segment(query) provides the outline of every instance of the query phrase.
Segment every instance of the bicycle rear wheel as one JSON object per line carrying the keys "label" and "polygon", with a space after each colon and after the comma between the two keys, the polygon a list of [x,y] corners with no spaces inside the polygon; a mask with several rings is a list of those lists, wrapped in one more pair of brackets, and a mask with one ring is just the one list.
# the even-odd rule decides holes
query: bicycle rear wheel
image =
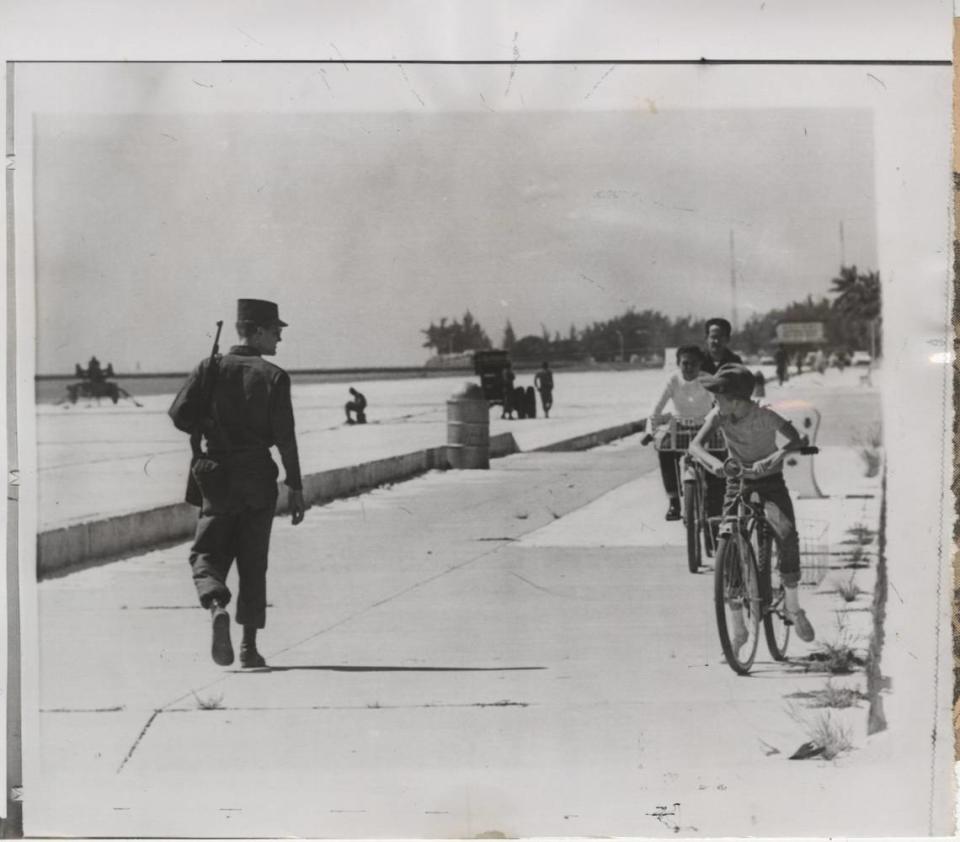
{"label": "bicycle rear wheel", "polygon": [[761,536],[759,544],[760,587],[762,602],[764,607],[763,624],[767,646],[772,657],[779,661],[786,660],[786,652],[790,636],[790,626],[785,622],[784,603],[784,590],[780,577],[781,543],[779,539],[768,527]]}
{"label": "bicycle rear wheel", "polygon": [[696,480],[685,480],[682,485],[683,489],[683,518],[686,529],[686,537],[688,568],[691,573],[697,573],[702,561],[702,546],[701,542],[702,528],[700,521],[700,509],[699,488]]}
{"label": "bicycle rear wheel", "polygon": [[759,583],[756,562],[752,548],[746,540],[741,540],[735,535],[726,535],[720,538],[715,569],[715,605],[718,631],[724,655],[731,668],[740,675],[747,675],[752,667],[759,641],[760,607]]}

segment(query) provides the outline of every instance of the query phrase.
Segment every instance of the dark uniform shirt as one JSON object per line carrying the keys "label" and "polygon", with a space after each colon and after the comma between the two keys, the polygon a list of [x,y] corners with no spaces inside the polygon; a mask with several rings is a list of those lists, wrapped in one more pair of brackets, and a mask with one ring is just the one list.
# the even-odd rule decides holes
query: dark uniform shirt
{"label": "dark uniform shirt", "polygon": [[538,371],[534,379],[535,385],[543,392],[552,392],[553,386],[553,376],[551,371],[544,369],[545,370]]}
{"label": "dark uniform shirt", "polygon": [[190,375],[171,406],[169,415],[178,429],[192,434],[199,427],[203,430],[211,456],[226,458],[251,479],[257,477],[271,481],[269,475],[264,475],[265,459],[272,468],[273,482],[277,471],[269,455],[269,448],[276,445],[284,465],[286,486],[294,490],[302,490],[302,483],[290,390],[290,377],[285,371],[264,359],[256,349],[243,345],[232,347],[228,353],[220,357],[210,411],[204,405],[203,382],[210,360],[204,360]]}
{"label": "dark uniform shirt", "polygon": [[701,366],[701,373],[714,374],[723,365],[732,363],[743,364],[741,357],[733,352],[728,348],[724,348],[722,358],[718,363],[710,356],[709,352],[705,352],[705,358]]}

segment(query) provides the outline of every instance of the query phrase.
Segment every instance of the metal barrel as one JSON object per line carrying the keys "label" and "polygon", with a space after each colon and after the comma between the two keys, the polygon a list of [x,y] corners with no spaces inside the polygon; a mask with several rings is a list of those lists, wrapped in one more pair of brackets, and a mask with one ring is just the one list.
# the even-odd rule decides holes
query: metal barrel
{"label": "metal barrel", "polygon": [[451,467],[458,469],[489,469],[490,434],[489,429],[489,407],[478,387],[475,391],[468,388],[463,392],[452,396],[447,402],[447,457]]}

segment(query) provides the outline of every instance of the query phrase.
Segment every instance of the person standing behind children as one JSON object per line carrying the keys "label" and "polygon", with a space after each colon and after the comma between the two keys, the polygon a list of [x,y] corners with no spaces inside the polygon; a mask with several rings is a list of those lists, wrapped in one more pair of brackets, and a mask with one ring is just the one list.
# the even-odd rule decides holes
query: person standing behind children
{"label": "person standing behind children", "polygon": [[542,405],[545,417],[549,419],[549,413],[553,403],[552,394],[554,386],[553,373],[550,371],[548,362],[544,360],[541,370],[536,373],[534,380],[535,388],[539,391]]}
{"label": "person standing behind children", "polygon": [[[798,586],[800,579],[799,545],[792,502],[782,474],[783,459],[789,452],[797,449],[805,443],[791,422],[766,407],[761,407],[750,399],[754,385],[753,375],[745,366],[733,364],[721,367],[713,376],[700,378],[706,390],[716,395],[717,406],[711,411],[690,446],[691,453],[714,474],[723,477],[723,463],[706,450],[705,444],[717,428],[722,431],[730,454],[745,466],[744,486],[748,494],[757,493],[763,503],[766,518],[781,541],[780,575],[785,594],[784,605],[788,621],[794,625],[801,640],[809,642],[815,638],[815,632],[798,601]],[[734,630],[733,647],[738,650],[748,637],[741,615],[737,613],[738,628]],[[738,487],[739,479],[728,480],[725,507],[731,503]],[[776,438],[778,432],[787,442],[778,448]]]}
{"label": "person standing behind children", "polygon": [[704,373],[714,374],[720,366],[732,363],[742,364],[742,359],[728,348],[732,333],[732,327],[729,321],[723,318],[716,317],[707,320],[705,324],[706,354],[701,368]]}
{"label": "person standing behind children", "polygon": [[[647,428],[648,434],[668,418],[663,412],[669,401],[673,403],[675,417],[682,421],[701,424],[713,406],[713,395],[702,386],[698,379],[704,359],[703,351],[697,346],[689,345],[678,348],[676,355],[679,371],[671,374],[648,416]],[[665,520],[674,521],[680,519],[680,507],[677,468],[679,460],[683,454],[678,450],[659,450],[658,454],[663,485],[669,501]],[[723,492],[723,482],[710,475],[708,479],[708,510],[717,515]]]}

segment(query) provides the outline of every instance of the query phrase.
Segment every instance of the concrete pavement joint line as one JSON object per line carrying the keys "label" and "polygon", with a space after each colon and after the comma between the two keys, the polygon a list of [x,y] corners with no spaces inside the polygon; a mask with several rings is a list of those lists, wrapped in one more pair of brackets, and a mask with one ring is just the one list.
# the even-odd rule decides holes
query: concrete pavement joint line
{"label": "concrete pavement joint line", "polygon": [[236,669],[228,671],[237,674],[255,674],[267,672],[296,671],[322,671],[366,673],[371,672],[493,672],[516,671],[530,671],[547,669],[542,666],[490,667],[427,667],[405,666],[371,666],[349,665],[282,665],[265,667],[254,670],[244,669]]}
{"label": "concrete pavement joint line", "polygon": [[120,712],[126,709],[124,705],[105,708],[59,708],[41,709],[39,713],[101,713]]}
{"label": "concrete pavement joint line", "polygon": [[138,736],[127,753],[117,770],[118,775],[130,759],[156,718],[162,711],[162,709],[155,709],[149,718]]}
{"label": "concrete pavement joint line", "polygon": [[270,711],[282,713],[297,711],[345,711],[368,710],[403,710],[436,709],[532,707],[539,706],[535,703],[507,700],[501,700],[493,702],[398,704],[385,704],[375,703],[356,705],[325,705],[276,707],[270,706],[226,706],[208,710],[192,708],[168,708],[162,712],[166,713],[206,714],[213,712],[261,712]]}

